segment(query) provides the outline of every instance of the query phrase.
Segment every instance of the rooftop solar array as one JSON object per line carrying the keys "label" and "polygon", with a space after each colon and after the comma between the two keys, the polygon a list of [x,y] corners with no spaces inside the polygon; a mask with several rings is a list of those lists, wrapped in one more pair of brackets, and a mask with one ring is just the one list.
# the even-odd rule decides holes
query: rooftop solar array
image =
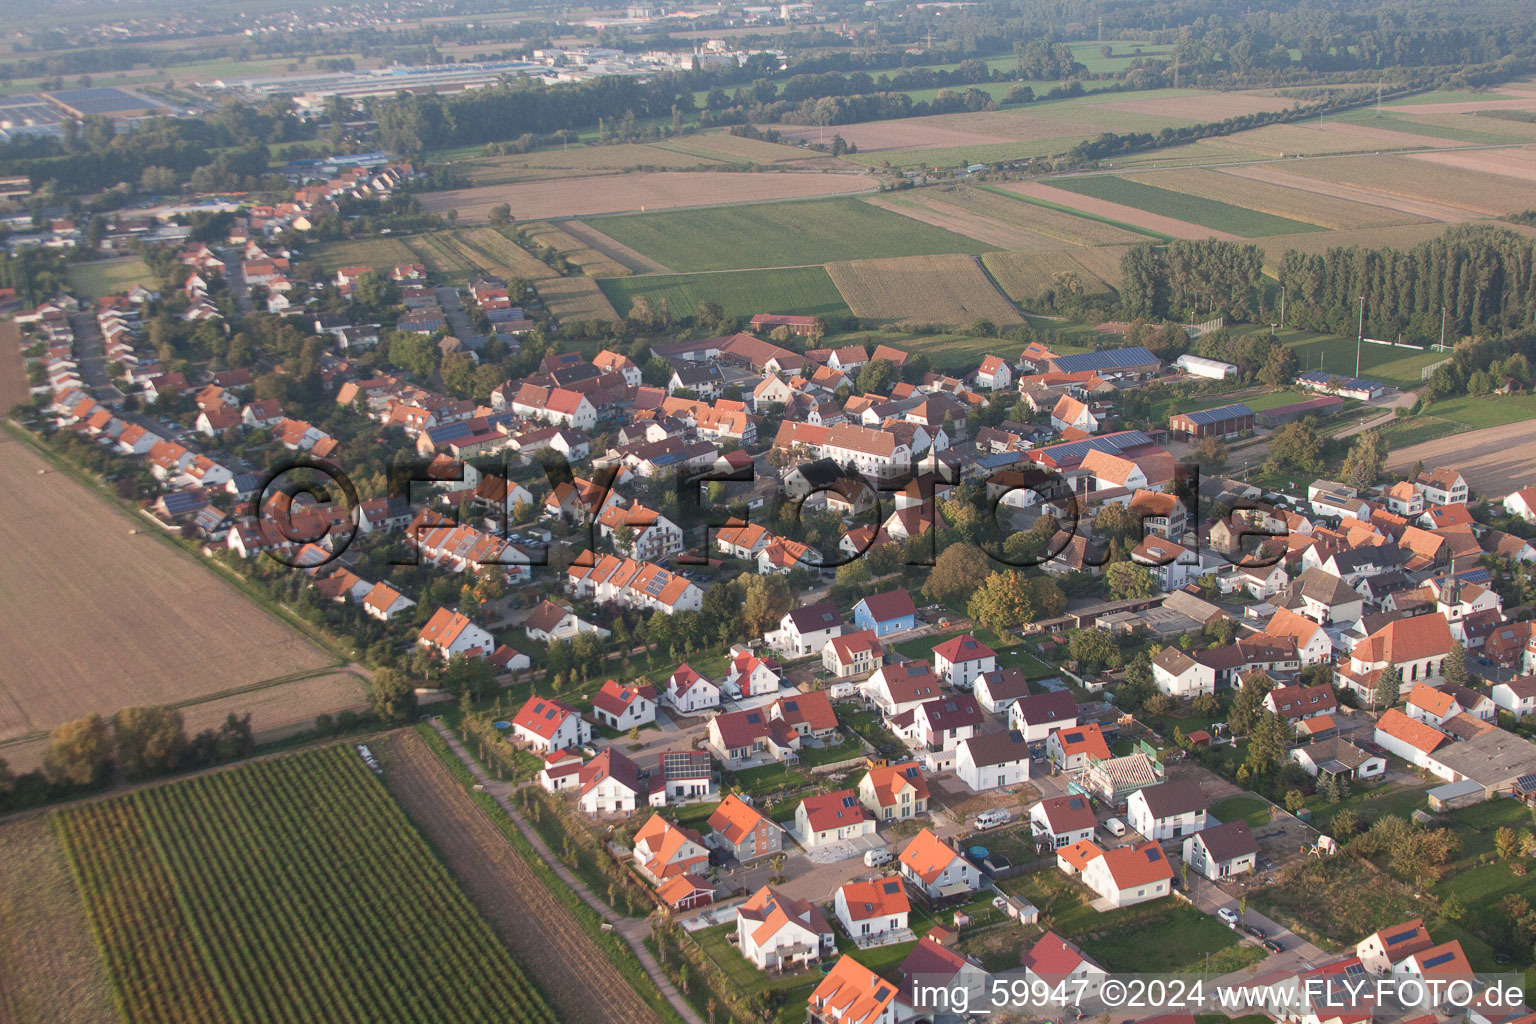
{"label": "rooftop solar array", "polygon": [[1253,411],[1246,404],[1239,403],[1185,414],[1190,421],[1198,425],[1213,423],[1254,415]]}

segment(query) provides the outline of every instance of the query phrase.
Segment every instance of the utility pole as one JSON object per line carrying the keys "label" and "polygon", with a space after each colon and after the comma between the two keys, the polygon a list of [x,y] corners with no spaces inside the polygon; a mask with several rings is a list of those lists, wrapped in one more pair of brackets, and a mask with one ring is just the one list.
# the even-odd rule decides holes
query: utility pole
{"label": "utility pole", "polygon": [[1285,307],[1286,297],[1286,289],[1282,286],[1282,298],[1280,312],[1280,329],[1284,330]]}
{"label": "utility pole", "polygon": [[1442,305],[1442,322],[1440,336],[1440,342],[1439,349],[1442,353],[1445,349],[1446,315],[1446,307]]}
{"label": "utility pole", "polygon": [[1362,294],[1359,298],[1360,303],[1359,322],[1359,331],[1357,339],[1357,359],[1355,371],[1355,377],[1358,378],[1360,373],[1361,353],[1363,346],[1363,311],[1364,297]]}

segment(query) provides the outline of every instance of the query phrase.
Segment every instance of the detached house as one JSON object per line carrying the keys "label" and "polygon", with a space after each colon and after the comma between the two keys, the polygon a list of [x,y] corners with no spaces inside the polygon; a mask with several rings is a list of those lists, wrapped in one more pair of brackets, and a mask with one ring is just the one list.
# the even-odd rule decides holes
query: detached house
{"label": "detached house", "polygon": [[970,690],[975,679],[983,673],[993,671],[996,666],[996,653],[969,634],[961,634],[933,648],[933,660],[936,673],[952,687],[962,690]]}
{"label": "detached house", "polygon": [[781,619],[779,629],[765,634],[764,639],[771,647],[792,657],[807,656],[818,652],[834,637],[843,634],[844,625],[835,605],[828,601],[793,609]]}
{"label": "detached house", "polygon": [[1196,782],[1170,781],[1143,788],[1131,794],[1127,801],[1127,815],[1130,826],[1148,839],[1159,841],[1199,832],[1206,827],[1208,800]]}
{"label": "detached house", "polygon": [[804,845],[811,847],[852,839],[876,833],[876,821],[864,810],[856,790],[846,789],[831,793],[807,797],[796,807],[795,818],[797,836]]}
{"label": "detached house", "polygon": [[1009,728],[1020,732],[1026,742],[1033,743],[1045,740],[1056,730],[1075,727],[1078,720],[1078,706],[1070,691],[1060,690],[1022,697],[1012,703],[1009,709]]}
{"label": "detached house", "polygon": [[598,723],[622,732],[632,728],[654,722],[657,708],[655,688],[649,685],[629,686],[620,684],[611,679],[606,681],[594,696],[592,714]]}
{"label": "detached house", "polygon": [[1335,714],[1338,709],[1337,701],[1331,686],[1326,683],[1313,686],[1296,685],[1276,687],[1267,694],[1264,701],[1264,709],[1283,716],[1293,727],[1304,720]]}
{"label": "detached house", "polygon": [[822,648],[822,660],[823,668],[837,678],[867,675],[883,666],[885,654],[884,649],[871,630],[862,630],[833,638]]}
{"label": "detached house", "polygon": [[1095,723],[1054,730],[1046,738],[1047,757],[1060,771],[1071,772],[1088,767],[1092,760],[1104,760],[1110,757],[1110,752],[1099,725]]}
{"label": "detached house", "polygon": [[908,761],[871,768],[858,784],[859,802],[879,820],[888,821],[909,819],[928,812],[929,791],[918,762]]}
{"label": "detached house", "polygon": [[1245,820],[1236,820],[1211,827],[1183,839],[1183,859],[1194,870],[1212,881],[1254,871],[1260,847]]}
{"label": "detached house", "polygon": [[548,753],[582,745],[591,740],[591,727],[576,710],[558,700],[534,696],[529,698],[513,719],[512,728],[514,737],[541,752]]}
{"label": "detached house", "polygon": [[781,852],[783,831],[775,822],[743,801],[739,796],[732,794],[726,797],[708,819],[715,847],[729,851],[734,858],[743,863]]}
{"label": "detached house", "polygon": [[953,751],[960,742],[975,736],[983,723],[983,715],[973,696],[963,694],[955,696],[946,696],[923,702],[911,711],[899,715],[891,720],[892,729],[911,747],[932,752]]}
{"label": "detached house", "polygon": [[1107,970],[1073,944],[1048,930],[1030,949],[1021,953],[1020,961],[1029,982],[1041,981],[1053,989],[1057,986],[1065,986],[1064,991],[1081,992],[1088,997],[1095,996],[1109,976]]}
{"label": "detached house", "polygon": [[947,900],[974,892],[981,886],[980,871],[954,849],[936,836],[930,829],[924,828],[908,844],[897,859],[899,870],[904,879],[931,901]]}
{"label": "detached house", "polygon": [[1021,670],[1014,668],[988,670],[977,677],[973,686],[973,694],[981,707],[990,714],[1006,713],[1014,702],[1030,695],[1029,683]]}
{"label": "detached house", "polygon": [[765,885],[737,909],[737,946],[741,954],[763,971],[788,970],[812,964],[836,950],[835,936],[830,925],[813,902],[788,896]]}
{"label": "detached house", "polygon": [[1103,851],[1089,840],[1058,850],[1058,866],[1068,874],[1076,874],[1111,907],[1124,907],[1166,896],[1171,890],[1173,871],[1159,844],[1153,841]]}
{"label": "detached house", "polygon": [[1030,828],[1035,844],[1050,850],[1057,850],[1093,838],[1096,822],[1094,811],[1087,796],[1077,793],[1042,800],[1030,809]]}
{"label": "detached house", "polygon": [[916,624],[916,609],[907,590],[894,590],[861,599],[853,608],[853,621],[856,629],[872,631],[876,637],[883,637],[914,628]]}
{"label": "detached house", "polygon": [[1015,785],[1028,780],[1031,753],[1021,734],[1015,731],[1001,731],[974,736],[962,741],[955,750],[955,768],[957,777],[975,792]]}
{"label": "detached house", "polygon": [[808,1024],[896,1024],[897,988],[851,957],[844,954],[817,987],[808,1000]]}
{"label": "detached house", "polygon": [[1536,675],[1526,675],[1507,682],[1494,685],[1490,692],[1491,699],[1499,709],[1505,710],[1519,719],[1536,710]]}
{"label": "detached house", "polygon": [[1356,947],[1356,954],[1365,970],[1374,975],[1391,974],[1394,964],[1432,947],[1434,943],[1421,919],[1413,919],[1399,925],[1382,929],[1361,940]]}
{"label": "detached house", "polygon": [[422,628],[418,636],[418,644],[428,648],[446,659],[462,654],[490,656],[496,648],[492,635],[469,620],[468,617],[445,608],[439,608]]}
{"label": "detached house", "polygon": [[663,699],[667,705],[684,715],[695,715],[720,706],[720,688],[684,663],[675,670],[669,678],[664,691]]}
{"label": "detached house", "polygon": [[910,938],[909,924],[910,902],[900,877],[886,877],[870,881],[848,882],[839,887],[834,897],[834,913],[845,932],[862,948],[883,945]]}
{"label": "detached house", "polygon": [[634,812],[647,803],[648,787],[640,780],[638,765],[611,747],[607,747],[579,770],[580,793],[578,803],[582,810],[589,815],[619,812]]}
{"label": "detached house", "polygon": [[697,832],[679,827],[654,813],[635,835],[634,859],[641,872],[655,883],[677,876],[688,875],[707,868],[709,854]]}

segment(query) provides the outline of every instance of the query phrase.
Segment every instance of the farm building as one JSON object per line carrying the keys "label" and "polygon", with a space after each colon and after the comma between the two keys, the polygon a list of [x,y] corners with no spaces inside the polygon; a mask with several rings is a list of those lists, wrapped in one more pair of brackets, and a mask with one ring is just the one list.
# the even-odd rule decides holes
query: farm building
{"label": "farm building", "polygon": [[1178,413],[1169,417],[1169,428],[1182,440],[1209,437],[1227,438],[1236,436],[1245,430],[1253,430],[1256,415],[1246,404],[1238,403],[1216,408],[1187,413]]}
{"label": "farm building", "polygon": [[1295,382],[1298,386],[1311,390],[1361,400],[1370,400],[1378,397],[1391,390],[1390,386],[1382,382],[1365,379],[1344,377],[1320,371],[1308,371],[1297,374]]}
{"label": "farm building", "polygon": [[1344,399],[1334,395],[1324,395],[1318,397],[1269,409],[1256,413],[1256,419],[1259,425],[1266,428],[1273,429],[1311,415],[1327,417],[1337,414],[1344,406]]}
{"label": "farm building", "polygon": [[1161,368],[1161,361],[1142,345],[1117,349],[1108,349],[1085,353],[1052,357],[1044,361],[1043,371],[1053,373],[1071,373],[1091,371],[1106,379],[1127,378],[1141,378],[1158,372]]}
{"label": "farm building", "polygon": [[1191,375],[1217,380],[1221,380],[1237,376],[1238,367],[1234,364],[1189,354],[1185,354],[1178,357],[1174,365],[1179,369]]}
{"label": "farm building", "polygon": [[787,328],[791,334],[801,337],[811,337],[816,331],[816,318],[811,316],[757,314],[750,321],[751,331],[759,333],[770,332],[781,326]]}

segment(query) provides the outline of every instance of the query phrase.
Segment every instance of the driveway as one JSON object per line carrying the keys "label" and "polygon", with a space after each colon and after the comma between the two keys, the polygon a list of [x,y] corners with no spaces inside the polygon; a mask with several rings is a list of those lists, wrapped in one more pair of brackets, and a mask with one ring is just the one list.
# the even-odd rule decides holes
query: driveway
{"label": "driveway", "polygon": [[[1284,948],[1282,952],[1272,954],[1262,964],[1263,971],[1301,969],[1321,963],[1331,958],[1329,954],[1249,906],[1243,917],[1243,923],[1261,928],[1271,939],[1279,941]],[[1197,908],[1213,916],[1223,907],[1238,910],[1238,901],[1211,881],[1191,871],[1189,879],[1191,901]],[[1236,983],[1248,980],[1254,973],[1250,968],[1225,976],[1219,981]],[[1251,937],[1243,936],[1244,941],[1255,942]]]}

